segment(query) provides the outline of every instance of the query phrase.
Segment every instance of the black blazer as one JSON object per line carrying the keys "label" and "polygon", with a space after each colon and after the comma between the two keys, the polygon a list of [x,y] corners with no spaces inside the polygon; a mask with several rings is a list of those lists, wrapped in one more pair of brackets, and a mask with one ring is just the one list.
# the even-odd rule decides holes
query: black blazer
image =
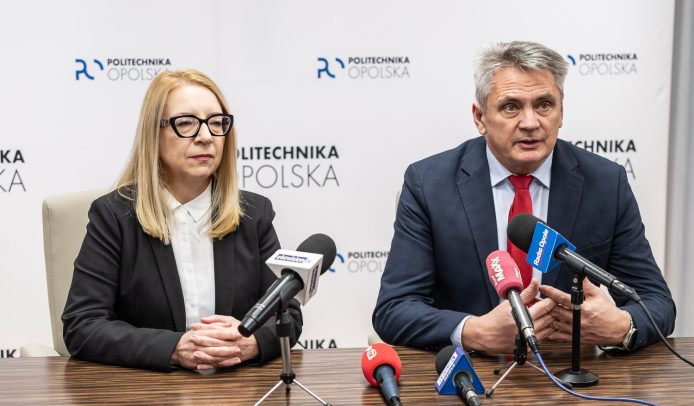
{"label": "black blazer", "polygon": [[[412,164],[407,169],[395,221],[395,231],[373,316],[374,329],[383,339],[393,344],[429,348],[436,348],[450,344],[450,335],[461,320],[468,315],[484,315],[499,303],[499,298],[488,277],[485,260],[489,253],[498,249],[496,218],[484,137],[477,137],[453,149]],[[652,313],[661,332],[666,336],[674,330],[675,306],[668,288],[651,252],[637,204],[622,166],[557,139],[553,157],[547,223],[577,246],[579,253],[635,289]],[[630,313],[638,330],[636,349],[657,341],[657,333],[638,304],[613,296],[617,305]],[[570,292],[572,273],[562,267],[543,275],[542,283]]]}
{"label": "black blazer", "polygon": [[[62,318],[64,324],[63,335],[68,351],[76,358],[118,365],[166,370],[172,369],[169,363],[171,354],[186,328],[183,296],[172,247],[144,233],[134,211],[134,202],[123,197],[114,191],[94,201],[90,209],[86,236],[76,261],[72,283]],[[277,278],[265,264],[266,259],[280,247],[272,222],[274,215],[271,203],[267,198],[250,192],[241,192],[242,206],[245,213],[237,230],[213,242],[215,277],[216,314],[230,315],[240,320]],[[280,345],[275,330],[273,317],[255,333],[259,348],[259,362],[263,363],[279,355]],[[293,320],[290,340],[293,346],[301,332],[302,318],[298,302],[294,299],[289,309]]]}

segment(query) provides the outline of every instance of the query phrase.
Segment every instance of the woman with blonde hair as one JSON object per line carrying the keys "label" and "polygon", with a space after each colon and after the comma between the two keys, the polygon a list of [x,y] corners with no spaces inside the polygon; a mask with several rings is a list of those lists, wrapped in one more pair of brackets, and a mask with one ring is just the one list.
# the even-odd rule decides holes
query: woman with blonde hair
{"label": "woman with blonde hair", "polygon": [[[86,236],[76,261],[72,283],[63,315],[65,344],[73,357],[117,365],[167,370],[178,367],[202,370],[235,365],[246,361],[262,363],[279,355],[280,347],[272,318],[248,338],[238,332],[239,321],[276,279],[264,261],[280,247],[272,222],[274,213],[269,199],[253,193],[239,190],[236,171],[236,136],[227,103],[217,85],[203,73],[191,69],[163,72],[154,78],[145,94],[131,156],[113,192],[96,199],[90,209]],[[302,320],[298,302],[294,300],[289,307],[293,322],[290,340],[293,346],[301,332]]]}

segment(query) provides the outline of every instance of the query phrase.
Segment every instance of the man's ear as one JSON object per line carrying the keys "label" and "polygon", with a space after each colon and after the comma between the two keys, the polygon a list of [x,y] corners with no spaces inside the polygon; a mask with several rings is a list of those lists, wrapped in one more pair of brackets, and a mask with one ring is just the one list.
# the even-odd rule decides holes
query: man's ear
{"label": "man's ear", "polygon": [[473,119],[478,130],[481,135],[485,135],[487,130],[484,121],[484,115],[480,105],[476,102],[473,102],[472,109]]}

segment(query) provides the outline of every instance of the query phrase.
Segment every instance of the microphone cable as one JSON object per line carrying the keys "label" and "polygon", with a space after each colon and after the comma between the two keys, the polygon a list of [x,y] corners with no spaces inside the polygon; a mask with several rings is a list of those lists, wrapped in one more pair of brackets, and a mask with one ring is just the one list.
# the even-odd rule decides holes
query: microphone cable
{"label": "microphone cable", "polygon": [[642,307],[648,318],[650,322],[653,326],[658,334],[661,340],[666,346],[670,351],[673,354],[683,361],[690,365],[694,367],[694,364],[690,361],[677,352],[669,343],[665,337],[664,337],[647,307],[646,307],[640,299],[637,303]]}
{"label": "microphone cable", "polygon": [[539,353],[535,353],[536,357],[537,358],[545,373],[551,380],[554,384],[571,395],[588,400],[600,401],[628,402],[641,404],[651,406],[658,406],[657,404],[653,403],[643,400],[633,398],[617,397],[609,397],[593,396],[579,393],[567,388],[563,384],[559,382],[557,378],[552,375],[549,371],[543,360],[541,355]]}

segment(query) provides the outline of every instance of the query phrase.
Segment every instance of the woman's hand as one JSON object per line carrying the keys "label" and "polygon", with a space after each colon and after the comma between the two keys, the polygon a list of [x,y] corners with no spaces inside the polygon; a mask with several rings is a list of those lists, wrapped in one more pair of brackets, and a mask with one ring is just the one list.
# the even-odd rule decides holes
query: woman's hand
{"label": "woman's hand", "polygon": [[190,330],[181,337],[171,357],[171,364],[190,369],[205,370],[220,367],[230,367],[251,359],[257,358],[260,353],[255,336],[243,337],[238,330],[240,321],[230,316],[214,315],[202,318],[201,323],[196,323],[192,325]]}
{"label": "woman's hand", "polygon": [[215,367],[229,367],[258,357],[259,353],[257,342],[254,336],[246,337],[242,336],[238,330],[240,321],[230,316],[213,315],[202,318],[202,323],[196,323],[192,325],[192,329],[195,333],[190,340],[197,348],[193,355],[199,365],[198,369],[207,369]]}

